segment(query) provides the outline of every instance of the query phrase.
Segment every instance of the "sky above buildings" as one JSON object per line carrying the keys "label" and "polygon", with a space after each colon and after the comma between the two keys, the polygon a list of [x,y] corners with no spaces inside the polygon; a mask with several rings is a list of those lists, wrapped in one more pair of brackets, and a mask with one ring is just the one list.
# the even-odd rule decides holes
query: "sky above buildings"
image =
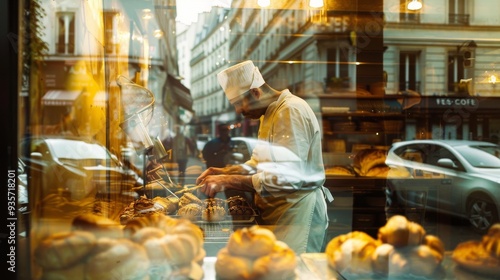
{"label": "sky above buildings", "polygon": [[198,13],[210,11],[211,7],[214,6],[230,7],[231,0],[177,0],[177,18],[176,20],[185,24],[190,24],[197,21]]}

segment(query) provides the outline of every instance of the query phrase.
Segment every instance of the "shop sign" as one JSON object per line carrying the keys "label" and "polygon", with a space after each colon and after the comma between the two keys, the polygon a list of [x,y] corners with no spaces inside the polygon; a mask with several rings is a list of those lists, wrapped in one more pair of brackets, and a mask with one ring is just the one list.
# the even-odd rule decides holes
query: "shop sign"
{"label": "shop sign", "polygon": [[456,106],[471,107],[477,107],[478,105],[478,100],[474,98],[436,98],[435,101],[437,106],[440,107],[452,107]]}

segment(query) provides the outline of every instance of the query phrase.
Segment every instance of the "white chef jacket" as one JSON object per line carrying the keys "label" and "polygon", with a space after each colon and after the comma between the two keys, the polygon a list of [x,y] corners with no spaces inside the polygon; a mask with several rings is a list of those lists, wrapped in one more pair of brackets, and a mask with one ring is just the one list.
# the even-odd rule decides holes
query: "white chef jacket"
{"label": "white chef jacket", "polygon": [[258,138],[261,142],[256,146],[250,160],[245,163],[256,169],[257,173],[252,176],[253,187],[256,191],[255,202],[256,206],[260,212],[260,223],[271,226],[278,239],[288,244],[296,253],[313,252],[320,252],[327,224],[326,203],[323,193],[325,177],[322,155],[321,134],[319,123],[316,116],[308,104],[302,99],[294,95],[288,90],[283,90],[277,101],[270,104],[265,114],[261,119]]}

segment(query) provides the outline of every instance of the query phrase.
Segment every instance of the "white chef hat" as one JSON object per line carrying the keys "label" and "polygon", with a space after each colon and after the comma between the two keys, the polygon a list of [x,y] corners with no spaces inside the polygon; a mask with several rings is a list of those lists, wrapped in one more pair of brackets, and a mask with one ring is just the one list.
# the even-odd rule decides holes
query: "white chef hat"
{"label": "white chef hat", "polygon": [[265,82],[258,68],[254,65],[252,61],[248,60],[230,67],[225,70],[221,71],[217,76],[218,81],[225,93],[229,101],[233,100],[238,97],[239,97],[249,90],[255,88],[262,86]]}

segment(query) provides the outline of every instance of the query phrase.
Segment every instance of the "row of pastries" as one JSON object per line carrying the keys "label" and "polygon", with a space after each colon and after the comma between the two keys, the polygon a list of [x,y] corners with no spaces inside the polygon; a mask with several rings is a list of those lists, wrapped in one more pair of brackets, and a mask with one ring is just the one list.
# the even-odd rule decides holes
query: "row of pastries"
{"label": "row of pastries", "polygon": [[381,149],[377,149],[364,149],[359,151],[353,155],[351,164],[345,165],[340,165],[326,166],[325,171],[326,175],[335,176],[369,177],[390,178],[409,178],[411,175],[407,168],[403,167],[390,167],[385,163],[386,159],[386,151]]}
{"label": "row of pastries", "polygon": [[[41,269],[40,279],[203,279],[202,267],[206,253],[204,246],[204,232],[191,216],[168,215],[195,203],[202,209],[219,207],[225,211],[234,207],[250,207],[242,197],[233,197],[227,200],[215,199],[202,200],[191,194],[187,193],[177,200],[141,197],[123,209],[122,215],[128,215],[126,219],[113,220],[94,213],[81,214],[73,218],[70,231],[53,233],[46,236],[36,246],[34,253],[35,265]],[[385,225],[379,228],[376,238],[360,231],[355,231],[339,235],[328,241],[324,252],[329,270],[353,277],[382,277],[397,278],[410,275],[416,277],[432,279],[443,272],[444,246],[440,238],[427,233],[423,226],[399,214],[388,219]],[[226,245],[216,255],[215,269],[218,279],[296,279],[299,258],[287,244],[277,239],[272,232],[266,228],[256,225],[235,229],[230,235]],[[500,275],[500,224],[494,224],[480,241],[470,241],[459,244],[453,252],[452,258],[457,265],[481,274]],[[200,213],[197,219],[210,221]]]}

